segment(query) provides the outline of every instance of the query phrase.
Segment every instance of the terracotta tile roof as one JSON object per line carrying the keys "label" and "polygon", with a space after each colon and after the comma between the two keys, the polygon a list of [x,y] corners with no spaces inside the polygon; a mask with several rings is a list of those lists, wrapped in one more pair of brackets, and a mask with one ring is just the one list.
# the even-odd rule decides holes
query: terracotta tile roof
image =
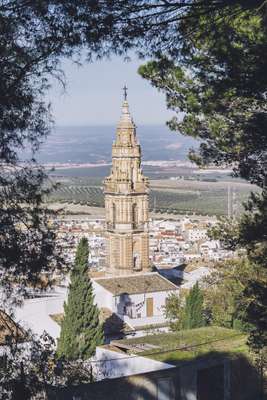
{"label": "terracotta tile roof", "polygon": [[114,295],[118,295],[126,293],[129,294],[133,294],[146,293],[175,290],[179,288],[168,280],[157,273],[146,273],[148,274],[133,275],[123,276],[108,278],[104,278],[94,279],[96,282]]}
{"label": "terracotta tile roof", "polygon": [[17,324],[16,324],[10,316],[2,310],[0,310],[0,345],[6,345],[9,340],[16,341],[22,341],[26,336],[26,335],[22,328]]}

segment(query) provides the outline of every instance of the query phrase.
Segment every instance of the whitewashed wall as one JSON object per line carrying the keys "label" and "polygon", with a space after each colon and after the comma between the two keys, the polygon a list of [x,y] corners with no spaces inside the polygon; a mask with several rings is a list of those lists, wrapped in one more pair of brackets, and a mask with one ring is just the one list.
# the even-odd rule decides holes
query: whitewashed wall
{"label": "whitewashed wall", "polygon": [[169,364],[147,358],[134,355],[130,355],[109,350],[103,347],[97,347],[95,356],[93,359],[93,370],[97,380],[101,380],[107,378],[114,378],[153,371],[161,370],[162,369],[173,368],[174,366]]}
{"label": "whitewashed wall", "polygon": [[23,303],[22,307],[18,307],[15,311],[15,320],[23,327],[27,329],[31,329],[35,334],[40,335],[45,331],[56,340],[60,334],[60,326],[49,316],[52,314],[56,314],[63,313],[63,305],[67,295],[67,289],[56,288],[54,292],[49,294],[51,296],[45,296],[40,298],[28,299]]}
{"label": "whitewashed wall", "polygon": [[165,306],[166,297],[168,296],[169,292],[151,292],[153,293],[139,294],[133,294],[124,296],[124,295],[114,297],[113,302],[113,311],[119,314],[123,314],[123,308],[126,302],[130,302],[138,305],[137,314],[141,314],[141,318],[146,317],[146,299],[153,298],[153,312],[154,316],[161,315],[162,313],[162,307]]}
{"label": "whitewashed wall", "polygon": [[108,291],[100,285],[94,280],[92,278],[92,283],[94,291],[95,299],[95,303],[99,308],[103,308],[104,307],[110,309],[112,312],[113,310],[113,294]]}
{"label": "whitewashed wall", "polygon": [[[164,314],[164,307],[166,303],[166,299],[171,292],[175,292],[178,293],[178,290],[174,290],[174,291],[155,292],[144,294],[134,294],[130,295],[113,297],[113,304],[112,311],[120,315],[121,318],[130,325],[134,327],[146,325],[156,324],[163,323],[166,321]],[[136,314],[141,314],[141,316],[137,318],[131,318],[127,315],[123,315],[123,310],[124,306],[127,301],[131,302],[137,305],[136,310]],[[148,298],[153,298],[153,317],[147,317],[146,300]]]}
{"label": "whitewashed wall", "polygon": [[[153,298],[153,315],[156,316],[162,315],[162,308],[165,306],[166,300],[170,293],[174,292],[178,293],[178,289],[173,291],[169,291],[155,292],[143,294],[137,294],[127,295],[128,300],[135,304],[135,305],[139,305],[137,313],[141,313],[141,317],[143,318],[147,316],[146,303],[146,299],[151,298]],[[115,310],[119,313],[121,313],[122,307],[122,302],[123,298],[118,296],[119,297],[114,298],[114,304],[113,302],[114,312]]]}
{"label": "whitewashed wall", "polygon": [[165,324],[163,323],[167,322],[165,317],[163,313],[161,315],[149,317],[135,318],[130,318],[126,315],[122,316],[119,317],[126,323],[131,327],[134,329],[134,328],[147,326],[150,325]]}

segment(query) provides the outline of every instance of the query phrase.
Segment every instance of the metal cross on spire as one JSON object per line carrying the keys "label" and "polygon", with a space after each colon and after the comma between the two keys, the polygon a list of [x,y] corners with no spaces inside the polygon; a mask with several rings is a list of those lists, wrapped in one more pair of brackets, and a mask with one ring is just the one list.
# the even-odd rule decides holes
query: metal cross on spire
{"label": "metal cross on spire", "polygon": [[123,88],[124,96],[124,101],[127,101],[127,91],[128,89],[126,85],[125,84]]}

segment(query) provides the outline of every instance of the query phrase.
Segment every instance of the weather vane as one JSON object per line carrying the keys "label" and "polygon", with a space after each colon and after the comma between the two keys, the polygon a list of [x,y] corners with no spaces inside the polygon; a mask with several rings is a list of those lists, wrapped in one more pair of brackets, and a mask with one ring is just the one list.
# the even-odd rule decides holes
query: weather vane
{"label": "weather vane", "polygon": [[127,101],[127,91],[128,89],[126,85],[125,84],[123,88],[124,96],[124,101]]}

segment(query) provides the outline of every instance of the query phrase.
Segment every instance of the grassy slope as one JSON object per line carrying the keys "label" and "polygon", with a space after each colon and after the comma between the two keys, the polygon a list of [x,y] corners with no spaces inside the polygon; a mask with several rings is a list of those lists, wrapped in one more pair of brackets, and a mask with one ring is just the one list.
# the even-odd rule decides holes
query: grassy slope
{"label": "grassy slope", "polygon": [[144,343],[158,346],[155,349],[138,353],[138,355],[147,356],[156,360],[172,363],[189,360],[193,358],[207,355],[213,353],[219,354],[220,353],[226,354],[227,353],[232,356],[237,353],[243,353],[248,354],[248,349],[246,345],[246,335],[234,330],[217,327],[206,327],[196,329],[188,330],[175,333],[169,333],[150,335],[145,337],[123,340],[120,342],[134,345]]}

